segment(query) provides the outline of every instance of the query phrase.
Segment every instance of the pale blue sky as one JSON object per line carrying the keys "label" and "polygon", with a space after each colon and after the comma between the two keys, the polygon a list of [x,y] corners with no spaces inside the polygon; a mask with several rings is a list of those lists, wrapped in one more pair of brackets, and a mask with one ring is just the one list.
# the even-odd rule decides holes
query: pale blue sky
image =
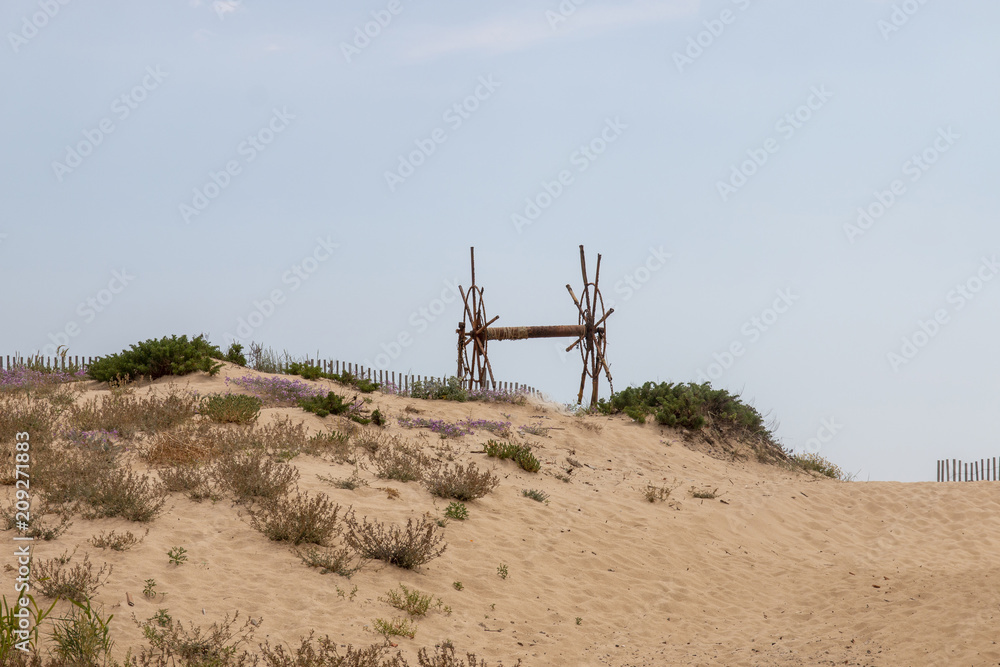
{"label": "pale blue sky", "polygon": [[[996,456],[1000,311],[996,177],[1000,6],[992,1],[736,1],[423,3],[408,0],[341,3],[184,0],[152,2],[9,0],[0,11],[2,33],[0,278],[5,288],[0,353],[43,351],[69,329],[70,354],[104,354],[147,338],[204,332],[222,346],[244,318],[258,324],[246,337],[289,352],[377,363],[399,372],[451,374],[460,309],[452,285],[469,283],[468,248],[474,244],[488,311],[506,325],[576,323],[565,283],[580,289],[578,244],[586,245],[591,266],[601,252],[603,296],[617,309],[609,322],[609,357],[616,386],[707,377],[777,416],[786,446],[814,449],[864,479],[933,479],[936,458]],[[580,368],[576,353],[562,359],[553,340],[491,345],[496,376],[534,385],[562,402],[575,398]],[[413,342],[393,356],[378,357],[402,334]],[[858,227],[859,207],[876,214]]]}

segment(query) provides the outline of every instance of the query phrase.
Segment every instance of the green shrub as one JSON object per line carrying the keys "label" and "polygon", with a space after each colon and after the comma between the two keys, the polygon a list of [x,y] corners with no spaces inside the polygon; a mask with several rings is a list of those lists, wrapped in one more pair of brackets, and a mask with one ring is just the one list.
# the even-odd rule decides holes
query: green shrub
{"label": "green shrub", "polygon": [[70,600],[75,607],[71,612],[70,616],[56,619],[53,625],[51,637],[55,647],[53,652],[68,665],[96,665],[105,664],[114,643],[110,635],[109,624],[113,617],[102,618],[97,610],[93,609],[89,600],[80,601]]}
{"label": "green shrub", "polygon": [[248,424],[257,421],[263,403],[261,399],[254,396],[242,394],[216,394],[204,398],[199,409],[200,414],[207,416],[215,422],[226,423]]}
{"label": "green shrub", "polygon": [[443,514],[448,518],[456,520],[466,520],[469,515],[467,507],[462,502],[454,501],[447,506]]}
{"label": "green shrub", "polygon": [[214,375],[222,366],[212,360],[225,358],[218,347],[211,344],[201,335],[189,340],[185,334],[179,337],[174,335],[168,338],[152,339],[131,345],[131,349],[102,358],[89,366],[88,373],[91,378],[101,382],[109,382],[118,377],[136,379],[143,376],[153,379],[170,375],[181,376],[197,371],[203,371]]}
{"label": "green shrub", "polygon": [[338,415],[348,412],[352,407],[352,405],[344,402],[345,398],[331,391],[325,396],[318,396],[305,399],[300,399],[298,404],[302,409],[315,414],[320,417],[325,417],[331,414]]}
{"label": "green shrub", "polygon": [[490,440],[483,445],[486,456],[512,460],[527,472],[538,472],[541,465],[528,446],[505,442],[501,442]]}
{"label": "green shrub", "polygon": [[226,360],[242,367],[247,367],[247,362],[246,358],[243,352],[243,346],[239,343],[233,342],[228,349],[225,356]]}
{"label": "green shrub", "polygon": [[418,590],[409,588],[400,582],[399,587],[400,591],[393,589],[388,591],[385,598],[380,600],[392,606],[413,616],[425,616],[431,608],[440,608],[443,604],[441,598],[434,599],[431,595],[422,593]]}
{"label": "green shrub", "polygon": [[439,380],[431,379],[425,382],[418,380],[414,382],[410,390],[410,396],[414,398],[449,400],[460,402],[468,401],[468,392],[459,378],[453,376],[443,382]]}

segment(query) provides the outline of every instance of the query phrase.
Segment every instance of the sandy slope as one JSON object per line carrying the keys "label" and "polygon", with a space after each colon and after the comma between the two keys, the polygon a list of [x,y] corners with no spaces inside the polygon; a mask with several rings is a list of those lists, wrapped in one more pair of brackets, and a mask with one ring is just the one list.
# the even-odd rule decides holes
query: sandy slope
{"label": "sandy slope", "polygon": [[[415,639],[395,640],[414,665],[417,649],[450,639],[458,649],[510,665],[521,657],[526,665],[1000,665],[1000,486],[987,482],[958,484],[842,483],[745,461],[727,462],[686,448],[679,433],[618,418],[568,416],[552,405],[519,406],[419,401],[376,394],[374,405],[396,418],[411,404],[428,417],[501,419],[505,412],[516,425],[539,422],[555,428],[547,438],[535,438],[542,471],[534,475],[476,453],[489,433],[445,441],[432,434],[391,425],[389,429],[428,449],[449,444],[459,457],[497,470],[502,485],[487,498],[469,503],[470,519],[446,525],[446,554],[413,573],[373,562],[349,580],[305,567],[288,548],[271,542],[250,527],[245,513],[227,501],[195,503],[175,493],[141,545],[124,554],[92,548],[86,540],[104,529],[143,529],[122,520],[77,521],[61,539],[35,545],[38,558],[73,549],[114,565],[114,575],[97,599],[116,614],[113,626],[119,651],[143,642],[130,614],[144,620],[164,606],[174,618],[207,625],[234,611],[264,618],[254,639],[293,643],[313,629],[344,644],[366,645],[382,639],[367,629],[373,620],[402,614],[378,599],[400,583],[440,596],[454,613],[433,612],[419,621]],[[316,476],[348,477],[353,468],[299,456],[300,488],[324,493],[361,514],[397,522],[428,512],[439,518],[446,504],[416,483],[383,482],[362,471],[372,485],[351,491],[334,488]],[[227,366],[222,376],[181,381],[202,392],[225,391],[224,375],[244,372]],[[318,430],[332,424],[296,409],[269,409],[262,418],[288,415]],[[678,485],[669,502],[650,504],[642,495],[649,483]],[[143,582],[152,577],[167,597],[154,602],[142,597]],[[165,554],[175,544],[188,549],[188,563],[170,566]],[[689,488],[718,488],[718,500],[692,499]],[[551,496],[547,505],[521,496],[524,488],[540,489]],[[3,588],[12,589],[10,572],[3,572]],[[507,564],[509,578],[498,577],[499,564]],[[568,484],[554,477],[572,470]],[[377,486],[397,489],[396,500]],[[129,591],[136,607],[123,604]]]}

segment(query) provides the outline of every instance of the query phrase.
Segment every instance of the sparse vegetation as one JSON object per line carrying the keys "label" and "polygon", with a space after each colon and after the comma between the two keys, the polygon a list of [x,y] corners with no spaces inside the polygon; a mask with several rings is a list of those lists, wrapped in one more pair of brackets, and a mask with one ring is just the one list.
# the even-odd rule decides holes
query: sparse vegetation
{"label": "sparse vegetation", "polygon": [[365,558],[381,560],[404,569],[414,569],[443,554],[446,548],[443,543],[443,536],[435,524],[425,517],[416,523],[411,517],[404,528],[394,525],[388,526],[377,521],[369,521],[366,516],[359,523],[351,512],[345,519],[347,530],[345,537],[347,544]]}
{"label": "sparse vegetation", "polygon": [[378,477],[403,482],[418,481],[423,478],[424,472],[431,464],[431,460],[416,448],[396,441],[386,447],[380,448],[369,456]]}
{"label": "sparse vegetation", "polygon": [[272,540],[288,542],[294,545],[305,543],[327,546],[341,531],[338,518],[341,509],[339,505],[334,503],[324,494],[318,494],[311,498],[305,493],[298,492],[294,497],[281,498],[265,502],[259,510],[255,510],[251,516],[251,525]]}
{"label": "sparse vegetation", "polygon": [[400,582],[398,590],[392,589],[387,592],[385,598],[380,598],[380,600],[392,606],[413,616],[425,616],[431,608],[442,608],[443,602],[440,598],[434,599],[431,595],[423,593],[415,589],[410,589]]}
{"label": "sparse vegetation", "polygon": [[142,538],[138,538],[130,531],[125,531],[122,533],[118,533],[114,530],[107,532],[102,531],[99,535],[90,538],[90,541],[93,546],[100,548],[109,548],[114,551],[126,551],[142,542],[148,532],[148,528]]}
{"label": "sparse vegetation", "polygon": [[272,501],[286,495],[299,478],[298,469],[285,463],[274,462],[263,450],[251,450],[230,454],[220,459],[212,469],[212,475],[217,485],[222,489],[232,494],[238,502],[245,503],[255,501]]}
{"label": "sparse vegetation", "polygon": [[387,641],[393,636],[400,636],[410,638],[414,638],[416,630],[416,626],[408,619],[400,619],[396,618],[387,620],[381,618],[373,619],[373,630],[377,633],[383,635]]}
{"label": "sparse vegetation", "polygon": [[512,460],[520,466],[525,471],[534,473],[540,470],[541,465],[532,452],[529,446],[506,442],[501,442],[493,440],[489,440],[484,445],[484,449],[486,456]]}
{"label": "sparse vegetation", "polygon": [[218,423],[250,424],[258,419],[263,402],[260,398],[244,394],[216,394],[204,398],[199,408],[199,413]]}
{"label": "sparse vegetation", "polygon": [[648,485],[645,490],[644,496],[647,501],[651,503],[660,502],[667,500],[675,487]]}
{"label": "sparse vegetation", "polygon": [[499,478],[487,471],[480,472],[472,462],[467,465],[442,463],[430,472],[426,473],[423,481],[431,494],[439,497],[461,501],[468,501],[483,497],[492,491],[499,483]]}
{"label": "sparse vegetation", "polygon": [[83,561],[70,568],[69,564],[74,554],[63,554],[63,555],[33,564],[31,574],[34,579],[34,587],[47,597],[51,598],[71,600],[82,603],[91,598],[98,589],[105,585],[113,570],[112,566],[105,563],[95,572],[88,554],[84,556]]}
{"label": "sparse vegetation", "polygon": [[691,493],[692,497],[696,499],[715,499],[717,495],[718,488],[712,490],[706,489],[708,488],[698,489],[691,487]]}
{"label": "sparse vegetation", "polygon": [[509,575],[508,566],[502,562],[497,569],[497,573],[500,578],[506,580]]}
{"label": "sparse vegetation", "polygon": [[306,551],[297,551],[296,553],[307,566],[320,569],[320,574],[334,573],[349,579],[355,573],[362,568],[363,562],[356,553],[345,547],[335,549],[323,549],[311,548]]}
{"label": "sparse vegetation", "polygon": [[814,471],[833,479],[847,480],[841,468],[817,453],[810,452],[805,454],[793,455],[792,460],[805,470]]}
{"label": "sparse vegetation", "polygon": [[549,496],[543,492],[539,490],[533,489],[525,489],[522,491],[522,495],[535,501],[544,503],[548,500]]}
{"label": "sparse vegetation", "polygon": [[81,601],[70,599],[74,607],[68,617],[54,619],[51,636],[54,646],[53,653],[68,665],[85,666],[105,664],[114,643],[111,638],[109,625],[113,615],[102,618],[99,612],[92,607],[89,599]]}
{"label": "sparse vegetation", "polygon": [[142,622],[136,621],[150,645],[140,650],[138,657],[138,666],[148,667],[252,667],[247,651],[238,654],[240,646],[248,642],[259,620],[248,619],[239,630],[233,628],[238,618],[238,613],[231,617],[227,614],[221,622],[214,623],[206,630],[198,627],[192,622],[187,630],[179,621],[174,620],[162,609],[161,613]]}

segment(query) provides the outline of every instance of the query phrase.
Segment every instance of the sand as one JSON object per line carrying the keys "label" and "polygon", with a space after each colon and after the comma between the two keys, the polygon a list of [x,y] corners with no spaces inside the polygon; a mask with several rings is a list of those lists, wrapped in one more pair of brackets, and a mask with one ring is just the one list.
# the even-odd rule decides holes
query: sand
{"label": "sand", "polygon": [[[228,500],[196,502],[174,493],[140,545],[124,553],[94,548],[87,539],[110,528],[141,533],[147,526],[122,520],[76,520],[58,540],[35,543],[36,558],[43,559],[73,550],[114,566],[114,574],[95,600],[111,613],[116,656],[145,643],[131,615],[143,621],[165,607],[174,619],[206,626],[232,613],[262,618],[252,641],[297,645],[310,631],[356,647],[383,641],[371,628],[374,619],[405,616],[379,599],[401,583],[441,598],[452,614],[437,610],[416,621],[416,637],[392,639],[414,666],[418,649],[450,640],[460,652],[473,651],[490,664],[559,665],[1000,665],[1000,487],[995,483],[930,483],[842,482],[740,459],[726,461],[688,447],[681,432],[620,417],[574,417],[553,404],[510,405],[417,400],[375,393],[373,405],[392,417],[388,430],[428,450],[449,444],[459,461],[474,461],[498,473],[502,484],[488,497],[467,503],[470,519],[446,524],[446,553],[412,572],[374,561],[349,579],[306,567],[292,551],[251,528],[245,510]],[[398,523],[428,513],[439,518],[449,502],[432,497],[421,484],[379,480],[362,470],[370,485],[352,491],[335,488],[317,476],[348,477],[354,468],[300,455],[290,462],[301,470],[300,489],[323,493],[360,515]],[[464,418],[509,419],[515,425],[543,422],[550,436],[531,438],[543,469],[535,475],[477,453],[489,433],[443,441],[425,430],[400,428],[395,421],[408,405],[424,411],[419,415],[453,421]],[[218,377],[201,376],[174,381],[202,392],[227,392],[224,378],[248,372],[228,365]],[[288,416],[318,431],[334,424],[294,408],[264,409],[261,421]],[[649,503],[643,494],[649,484],[676,487],[666,502]],[[171,566],[165,553],[176,545],[187,549],[188,562]],[[154,579],[166,598],[151,600],[141,594],[146,579]],[[522,489],[539,489],[550,496],[545,504],[523,497]],[[718,489],[716,499],[693,499],[690,489]],[[4,588],[12,588],[12,574],[3,572]],[[396,499],[379,486],[399,492]]]}

